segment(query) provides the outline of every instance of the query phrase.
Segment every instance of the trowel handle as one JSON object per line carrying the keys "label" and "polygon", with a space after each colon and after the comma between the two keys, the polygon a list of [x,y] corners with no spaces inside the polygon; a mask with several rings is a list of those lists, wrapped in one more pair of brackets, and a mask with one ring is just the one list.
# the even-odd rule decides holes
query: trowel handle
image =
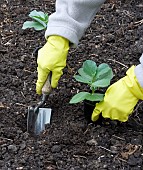
{"label": "trowel handle", "polygon": [[51,72],[50,72],[46,81],[42,89],[42,94],[49,95],[49,93],[50,93],[52,89],[51,84],[51,74],[52,76]]}

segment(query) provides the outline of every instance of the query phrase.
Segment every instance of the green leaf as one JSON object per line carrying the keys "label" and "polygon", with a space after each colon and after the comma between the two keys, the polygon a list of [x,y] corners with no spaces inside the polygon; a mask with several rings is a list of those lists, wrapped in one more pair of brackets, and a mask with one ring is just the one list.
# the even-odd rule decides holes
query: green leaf
{"label": "green leaf", "polygon": [[103,79],[99,80],[95,81],[97,82],[92,83],[92,86],[95,87],[108,87],[106,86],[110,85],[110,79]]}
{"label": "green leaf", "polygon": [[85,73],[83,69],[84,68],[80,68],[78,71],[78,72],[81,76],[82,77],[87,80],[90,81],[92,81],[92,77]]}
{"label": "green leaf", "polygon": [[83,71],[88,75],[92,77],[94,77],[96,73],[97,69],[97,66],[95,62],[91,60],[86,60],[83,64]]}
{"label": "green leaf", "polygon": [[47,27],[47,23],[46,23],[40,18],[36,16],[34,16],[33,19],[43,25],[45,29]]}
{"label": "green leaf", "polygon": [[44,28],[44,26],[37,22],[33,21],[28,21],[24,22],[22,29],[33,28],[36,30],[43,30]]}
{"label": "green leaf", "polygon": [[29,17],[30,17],[40,23],[46,28],[47,27],[48,19],[48,14],[44,13],[41,11],[32,10],[34,11],[30,12]]}
{"label": "green leaf", "polygon": [[69,103],[73,104],[71,103],[77,103],[82,101],[87,98],[85,97],[89,94],[91,93],[85,92],[81,92],[73,96]]}
{"label": "green leaf", "polygon": [[30,12],[29,17],[33,18],[33,17],[37,16],[37,17],[45,19],[45,13],[41,11],[38,11],[34,10]]}
{"label": "green leaf", "polygon": [[48,14],[46,12],[45,16],[45,20],[48,24]]}
{"label": "green leaf", "polygon": [[90,93],[86,95],[86,100],[95,101],[102,101],[104,97],[104,94],[97,93],[91,94]]}
{"label": "green leaf", "polygon": [[88,84],[92,83],[90,81],[84,78],[79,75],[75,75],[74,77],[76,80],[76,81]]}
{"label": "green leaf", "polygon": [[109,66],[108,64],[103,63],[99,65],[97,69],[96,80],[100,80],[105,78],[106,79],[110,79],[110,81],[113,77],[113,73],[112,70]]}
{"label": "green leaf", "polygon": [[97,69],[97,72],[96,77],[98,78],[99,77],[110,70],[110,68],[108,64],[104,63],[103,63],[99,65]]}

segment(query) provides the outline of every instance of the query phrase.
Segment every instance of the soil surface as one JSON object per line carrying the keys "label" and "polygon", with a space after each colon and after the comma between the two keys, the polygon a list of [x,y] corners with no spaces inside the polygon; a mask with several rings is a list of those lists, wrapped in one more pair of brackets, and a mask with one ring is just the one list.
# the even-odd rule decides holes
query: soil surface
{"label": "soil surface", "polygon": [[0,169],[3,170],[93,170],[102,170],[106,169],[111,170],[115,169],[124,170],[143,170],[143,151],[142,147],[143,141],[143,103],[140,101],[137,105],[133,114],[126,123],[117,124],[117,122],[105,120],[103,124],[87,124],[83,114],[83,103],[73,105],[69,104],[70,99],[77,91],[88,90],[82,84],[75,82],[73,76],[86,59],[91,59],[98,63],[106,62],[113,68],[114,76],[112,83],[124,76],[128,68],[139,63],[139,58],[143,51],[143,4],[142,0],[123,0],[115,2],[111,1],[106,2],[98,13],[83,37],[80,42],[77,48],[71,48],[69,53],[67,62],[68,66],[64,70],[64,74],[59,82],[58,88],[53,90],[52,94],[49,96],[46,107],[52,107],[52,118],[51,125],[47,127],[45,131],[35,138],[31,136],[27,133],[26,120],[28,106],[32,105],[39,102],[40,98],[35,92],[35,85],[37,77],[36,66],[36,60],[32,55],[33,50],[37,47],[45,44],[44,31],[35,31],[32,29],[22,30],[22,25],[24,21],[29,20],[28,14],[35,9],[41,11],[46,12],[50,15],[55,9],[55,1],[45,0],[42,1],[38,0],[1,0],[0,5],[0,30],[1,34],[0,41]]}

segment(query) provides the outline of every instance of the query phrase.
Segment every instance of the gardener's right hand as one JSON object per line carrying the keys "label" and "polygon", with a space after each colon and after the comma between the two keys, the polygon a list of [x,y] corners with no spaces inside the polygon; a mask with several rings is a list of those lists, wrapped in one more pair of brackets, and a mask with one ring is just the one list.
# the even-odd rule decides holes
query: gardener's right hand
{"label": "gardener's right hand", "polygon": [[38,65],[37,71],[38,69],[38,79],[36,85],[36,90],[37,94],[41,94],[42,90],[42,88],[44,85],[50,72],[52,72],[51,82],[51,86],[52,88],[56,88],[58,84],[58,82],[60,78],[63,73],[63,69],[66,65],[67,56],[69,48],[69,41],[66,39],[60,36],[53,35],[48,38],[47,42],[38,52],[38,57],[37,61]]}

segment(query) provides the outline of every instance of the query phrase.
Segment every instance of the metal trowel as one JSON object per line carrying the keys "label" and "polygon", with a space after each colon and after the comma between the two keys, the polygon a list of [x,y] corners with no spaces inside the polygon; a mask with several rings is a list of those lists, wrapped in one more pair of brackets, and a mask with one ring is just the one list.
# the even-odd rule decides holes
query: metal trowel
{"label": "metal trowel", "polygon": [[[46,124],[50,124],[51,116],[51,110],[52,112],[51,108],[44,108],[45,103],[52,89],[51,86],[50,82],[51,78],[51,73],[50,73],[42,89],[42,98],[40,102],[35,107],[31,106],[28,107],[27,125],[27,132],[31,134],[32,135],[38,135],[43,131],[45,130],[45,126]],[[38,50],[37,48],[36,53]]]}

